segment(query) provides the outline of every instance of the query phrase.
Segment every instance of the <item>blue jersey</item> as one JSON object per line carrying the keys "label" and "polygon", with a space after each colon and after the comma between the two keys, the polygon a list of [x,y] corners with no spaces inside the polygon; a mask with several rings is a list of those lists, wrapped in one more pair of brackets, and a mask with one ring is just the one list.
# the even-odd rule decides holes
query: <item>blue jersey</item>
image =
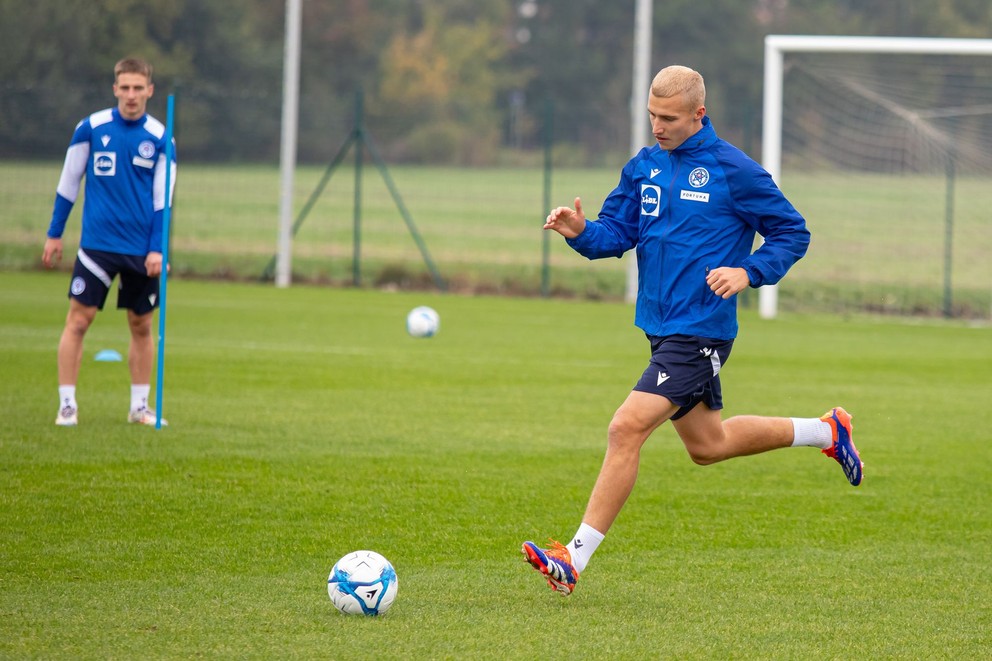
{"label": "blue jersey", "polygon": [[[721,267],[744,267],[753,287],[777,283],[806,251],[810,238],[804,219],[781,192],[767,172],[737,148],[719,138],[705,115],[702,129],[669,153],[657,145],[643,149],[624,166],[618,187],[606,198],[597,221],[587,223],[584,232],[567,243],[587,258],[617,257],[635,247],[639,269],[635,324],[651,336],[688,335],[730,340],[737,335],[736,295],[726,300],[712,292],[705,280],[709,270]],[[762,245],[752,253],[756,233],[764,238]]]}
{"label": "blue jersey", "polygon": [[[80,247],[128,255],[144,256],[151,252],[161,252],[163,215],[167,197],[165,189],[166,131],[163,124],[148,114],[136,120],[126,120],[115,107],[94,113],[79,123],[73,134],[57,189],[53,213],[48,233],[51,238],[61,238],[68,217],[78,196],[82,179],[85,174],[85,190]],[[173,159],[171,176],[170,205],[175,182],[176,163]]]}

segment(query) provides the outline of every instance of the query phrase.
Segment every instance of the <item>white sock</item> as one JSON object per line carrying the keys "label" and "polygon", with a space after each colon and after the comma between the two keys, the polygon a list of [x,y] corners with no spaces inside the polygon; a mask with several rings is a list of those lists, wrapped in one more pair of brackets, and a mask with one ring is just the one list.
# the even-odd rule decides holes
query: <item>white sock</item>
{"label": "white sock", "polygon": [[587,565],[593,554],[604,539],[604,535],[585,523],[582,523],[572,540],[567,546],[570,553],[573,565],[577,572],[581,573]]}
{"label": "white sock", "polygon": [[65,407],[78,408],[75,396],[76,386],[74,385],[62,385],[60,384],[58,389],[59,393],[60,409]]}
{"label": "white sock", "polygon": [[150,392],[150,384],[139,385],[133,384],[131,386],[131,403],[130,408],[132,412],[143,408],[148,408],[148,402],[147,402]]}
{"label": "white sock", "polygon": [[791,418],[794,428],[794,434],[793,447],[804,446],[810,446],[825,449],[830,447],[833,442],[833,430],[830,424],[818,418]]}

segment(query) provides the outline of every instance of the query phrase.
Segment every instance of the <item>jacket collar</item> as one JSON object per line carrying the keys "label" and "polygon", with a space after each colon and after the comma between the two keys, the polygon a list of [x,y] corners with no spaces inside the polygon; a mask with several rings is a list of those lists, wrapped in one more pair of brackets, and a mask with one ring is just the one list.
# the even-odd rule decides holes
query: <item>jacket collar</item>
{"label": "jacket collar", "polygon": [[144,122],[147,116],[147,112],[144,113],[139,117],[135,119],[128,119],[122,116],[117,106],[111,107],[113,119],[116,121],[122,122],[130,126],[138,125]]}
{"label": "jacket collar", "polygon": [[671,151],[682,153],[692,151],[710,145],[718,139],[716,133],[711,123],[709,116],[703,115],[701,129],[687,139],[678,147]]}

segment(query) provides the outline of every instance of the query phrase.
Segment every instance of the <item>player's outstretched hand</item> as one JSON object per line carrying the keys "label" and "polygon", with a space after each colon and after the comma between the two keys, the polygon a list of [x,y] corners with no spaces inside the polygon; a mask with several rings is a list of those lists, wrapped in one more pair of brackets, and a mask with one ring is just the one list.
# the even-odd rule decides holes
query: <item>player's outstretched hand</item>
{"label": "player's outstretched hand", "polygon": [[580,198],[576,197],[574,202],[575,209],[567,207],[557,207],[550,212],[543,227],[546,230],[554,230],[566,238],[575,238],[584,231],[586,223],[586,219],[583,213]]}

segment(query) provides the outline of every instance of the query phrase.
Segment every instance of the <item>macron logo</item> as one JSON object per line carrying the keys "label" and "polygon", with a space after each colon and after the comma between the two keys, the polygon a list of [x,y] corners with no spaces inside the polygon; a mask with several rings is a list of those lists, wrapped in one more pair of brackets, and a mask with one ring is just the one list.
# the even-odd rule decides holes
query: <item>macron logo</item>
{"label": "macron logo", "polygon": [[658,175],[661,171],[660,169],[651,169],[650,172],[650,177],[648,177],[653,179],[653,178]]}
{"label": "macron logo", "polygon": [[670,377],[667,373],[659,371],[657,379],[657,385],[659,386],[670,378]]}

